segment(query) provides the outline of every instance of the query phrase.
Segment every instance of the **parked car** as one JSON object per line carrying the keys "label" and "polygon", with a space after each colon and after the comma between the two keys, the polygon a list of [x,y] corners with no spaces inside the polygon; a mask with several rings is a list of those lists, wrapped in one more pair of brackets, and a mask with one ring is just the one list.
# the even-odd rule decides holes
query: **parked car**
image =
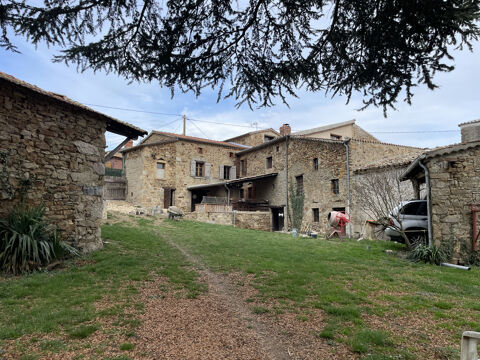
{"label": "parked car", "polygon": [[394,227],[403,229],[411,244],[417,243],[415,244],[421,243],[426,244],[428,241],[427,230],[428,232],[427,207],[427,200],[412,200],[402,202],[390,212],[390,221],[393,226],[385,228],[385,233],[392,241],[405,242],[400,232]]}

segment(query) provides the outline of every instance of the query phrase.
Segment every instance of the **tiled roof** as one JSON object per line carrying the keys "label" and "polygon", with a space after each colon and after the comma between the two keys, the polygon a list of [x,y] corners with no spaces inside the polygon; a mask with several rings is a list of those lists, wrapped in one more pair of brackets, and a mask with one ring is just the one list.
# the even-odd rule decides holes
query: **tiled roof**
{"label": "tiled roof", "polygon": [[453,144],[446,146],[438,147],[426,152],[415,159],[409,166],[401,176],[400,179],[403,180],[407,179],[418,171],[419,163],[421,161],[430,159],[438,156],[442,156],[451,154],[456,152],[468,150],[476,148],[480,146],[480,141],[475,141],[471,142]]}
{"label": "tiled roof", "polygon": [[115,132],[121,135],[135,135],[135,137],[146,135],[147,131],[125,122],[119,120],[94,110],[61,94],[44,90],[36,86],[19,79],[13,76],[0,71],[0,79],[24,88],[35,92],[41,95],[46,96],[57,101],[63,102],[85,111],[98,118],[107,122],[107,131]]}
{"label": "tiled roof", "polygon": [[368,170],[379,169],[383,169],[393,167],[399,167],[408,165],[419,156],[420,152],[415,154],[396,156],[398,157],[377,160],[370,163],[364,164],[360,167],[353,170],[356,172],[360,172]]}
{"label": "tiled roof", "polygon": [[480,123],[480,119],[476,119],[476,120],[469,121],[467,122],[461,123],[457,126],[461,127],[466,125],[477,124],[475,123]]}

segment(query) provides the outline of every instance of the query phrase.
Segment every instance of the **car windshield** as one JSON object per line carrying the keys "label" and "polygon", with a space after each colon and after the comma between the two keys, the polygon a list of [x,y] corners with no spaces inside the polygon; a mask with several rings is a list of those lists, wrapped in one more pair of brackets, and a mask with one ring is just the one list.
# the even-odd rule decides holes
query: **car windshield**
{"label": "car windshield", "polygon": [[400,214],[407,215],[426,215],[427,212],[426,203],[425,201],[414,201],[416,202],[412,202],[408,203],[401,209]]}

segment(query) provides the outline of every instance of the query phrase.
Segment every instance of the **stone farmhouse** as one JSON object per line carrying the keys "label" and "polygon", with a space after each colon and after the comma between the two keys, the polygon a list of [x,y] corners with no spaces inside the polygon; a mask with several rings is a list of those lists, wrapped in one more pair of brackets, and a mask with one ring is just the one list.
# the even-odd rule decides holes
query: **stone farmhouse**
{"label": "stone farmhouse", "polygon": [[105,130],[127,137],[126,141],[146,135],[146,131],[95,111],[62,95],[46,91],[18,79],[10,75],[0,72],[0,126],[3,130],[0,134],[0,216],[4,216],[14,207],[18,205],[20,185],[30,183],[30,188],[26,195],[25,203],[33,205],[44,204],[47,219],[62,231],[62,237],[85,251],[90,251],[102,246],[99,226],[102,215],[103,202]]}
{"label": "stone farmhouse", "polygon": [[201,203],[204,192],[193,193],[188,190],[189,186],[212,183],[235,178],[237,171],[235,166],[236,152],[247,148],[247,146],[223,141],[217,141],[157,131],[153,131],[142,141],[136,146],[121,151],[125,159],[125,170],[128,187],[126,201],[149,208],[153,206],[161,206],[165,208],[174,205],[182,209],[186,212],[194,211],[196,203]]}
{"label": "stone farmhouse", "polygon": [[[127,201],[146,207],[176,205],[199,220],[216,222],[266,230],[281,230],[289,226],[287,200],[289,184],[305,193],[303,230],[326,232],[327,214],[333,210],[345,211],[352,214],[357,211],[354,205],[355,194],[352,189],[354,171],[376,163],[402,161],[416,157],[425,150],[418,148],[382,143],[355,124],[355,120],[321,127],[311,131],[292,134],[288,124],[283,125],[278,133],[271,129],[250,133],[221,142],[169,133],[154,131],[138,145],[130,149],[123,150],[128,188]],[[353,234],[361,234],[363,222],[352,223],[348,230]]]}
{"label": "stone farmhouse", "polygon": [[468,255],[469,251],[478,249],[480,225],[480,120],[460,124],[462,139],[462,143],[437,148],[423,153],[411,163],[401,176],[401,180],[409,180],[415,183],[424,184],[428,195],[430,224],[429,233],[430,242],[439,245],[443,242],[454,241],[455,249],[454,260],[467,260],[460,257]]}

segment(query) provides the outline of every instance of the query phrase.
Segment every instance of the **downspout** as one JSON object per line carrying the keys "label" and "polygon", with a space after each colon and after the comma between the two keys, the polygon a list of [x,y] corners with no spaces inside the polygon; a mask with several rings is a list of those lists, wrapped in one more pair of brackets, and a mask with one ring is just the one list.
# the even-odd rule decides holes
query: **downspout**
{"label": "downspout", "polygon": [[427,213],[428,235],[428,242],[429,246],[433,246],[433,239],[431,215],[431,209],[430,188],[430,176],[428,168],[422,163],[422,159],[420,159],[418,163],[420,167],[424,170],[425,174],[426,191],[427,201]]}
{"label": "downspout", "polygon": [[288,221],[289,217],[289,206],[288,185],[288,143],[289,135],[286,135],[285,142],[285,164],[286,184],[286,201],[285,222],[285,231],[289,231],[289,225]]}
{"label": "downspout", "polygon": [[[351,190],[350,189],[350,174],[349,153],[349,139],[343,142],[346,150],[346,160],[347,180],[347,205],[346,212],[350,217],[350,201],[351,203],[350,194]],[[346,228],[346,234],[348,238],[351,238],[351,227],[350,222],[348,222]]]}

